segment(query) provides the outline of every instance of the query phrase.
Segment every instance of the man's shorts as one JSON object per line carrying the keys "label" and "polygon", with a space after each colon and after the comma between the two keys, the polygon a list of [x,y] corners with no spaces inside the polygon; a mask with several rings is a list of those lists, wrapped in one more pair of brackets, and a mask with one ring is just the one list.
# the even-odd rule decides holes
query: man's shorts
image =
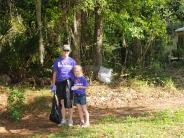
{"label": "man's shorts", "polygon": [[86,105],[86,94],[75,94],[74,97],[74,102],[75,104]]}
{"label": "man's shorts", "polygon": [[60,82],[56,82],[56,93],[58,97],[59,101],[60,103],[62,99],[63,100],[64,100],[65,109],[66,108],[72,108],[73,104],[73,91],[71,91],[72,81],[68,79],[69,80],[65,80]]}

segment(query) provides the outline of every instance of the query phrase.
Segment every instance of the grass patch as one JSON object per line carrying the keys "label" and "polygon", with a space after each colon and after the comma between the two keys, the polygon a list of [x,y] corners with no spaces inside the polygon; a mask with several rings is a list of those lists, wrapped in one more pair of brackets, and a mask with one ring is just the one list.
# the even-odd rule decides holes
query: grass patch
{"label": "grass patch", "polygon": [[56,134],[51,133],[53,134],[48,135],[49,138],[58,138],[62,137],[71,138],[77,137],[78,138],[87,138],[110,137],[114,138],[125,137],[135,138],[139,137],[148,138],[165,137],[180,138],[184,137],[184,108],[181,108],[174,112],[174,111],[168,109],[161,112],[155,113],[144,114],[138,117],[129,116],[127,117],[119,117],[119,118],[115,116],[106,116],[97,122],[96,124],[92,125],[88,128],[80,128],[79,126],[75,126],[71,128],[67,127],[66,126],[61,128],[60,130],[61,131]]}
{"label": "grass patch", "polygon": [[165,86],[170,88],[171,87],[175,87],[174,84],[174,83],[171,76],[173,74],[168,74],[170,73],[166,72],[163,70],[145,69],[147,70],[139,69],[134,69],[129,71],[130,73],[129,79],[132,80],[132,79],[135,80],[139,80],[138,84],[141,85],[148,85],[161,86]]}
{"label": "grass patch", "polygon": [[[145,89],[154,88],[161,88],[165,90],[166,91],[174,92],[178,92],[181,90],[183,90],[183,81],[182,77],[183,71],[178,69],[177,70],[176,72],[174,69],[170,69],[166,70],[161,68],[159,69],[149,68],[145,69],[135,68],[131,68],[133,69],[128,69],[123,72],[123,74],[119,75],[120,74],[115,75],[115,79],[113,80],[112,84],[108,85],[112,87],[112,88],[117,87],[129,87],[139,91],[144,91],[144,87]],[[177,71],[179,70],[179,72]]]}

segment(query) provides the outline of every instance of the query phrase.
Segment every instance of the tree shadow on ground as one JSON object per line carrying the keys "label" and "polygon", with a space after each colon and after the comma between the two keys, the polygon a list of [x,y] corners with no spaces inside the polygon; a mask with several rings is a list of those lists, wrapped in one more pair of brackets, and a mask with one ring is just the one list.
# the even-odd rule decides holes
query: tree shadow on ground
{"label": "tree shadow on ground", "polygon": [[30,112],[35,113],[44,111],[48,111],[49,110],[51,106],[52,98],[51,96],[40,96],[33,98],[27,105],[26,103],[24,107],[25,111],[26,112]]}
{"label": "tree shadow on ground", "polygon": [[[0,126],[0,137],[10,137],[10,138],[14,137],[18,137],[18,138],[22,137],[26,137],[38,135],[44,137],[51,133],[57,133],[61,130],[60,129],[57,125],[49,121],[49,119],[48,119],[51,107],[51,97],[49,96],[43,96],[35,98],[33,101],[32,100],[29,104],[25,105],[25,112],[24,116],[21,121],[17,122],[14,122],[6,118],[6,112],[1,113],[0,116],[0,121],[1,119]],[[119,117],[125,117],[130,115],[133,116],[140,116],[144,113],[149,112],[150,110],[143,106],[136,106],[119,108],[115,109],[109,108],[104,109],[99,107],[89,106],[88,109],[89,109],[90,117],[90,121],[92,125],[97,123],[102,119],[107,116],[111,115]],[[75,106],[74,119],[73,117],[74,122],[74,126],[75,125],[79,124],[79,118],[78,113],[76,108]],[[69,129],[71,128],[66,128]]]}

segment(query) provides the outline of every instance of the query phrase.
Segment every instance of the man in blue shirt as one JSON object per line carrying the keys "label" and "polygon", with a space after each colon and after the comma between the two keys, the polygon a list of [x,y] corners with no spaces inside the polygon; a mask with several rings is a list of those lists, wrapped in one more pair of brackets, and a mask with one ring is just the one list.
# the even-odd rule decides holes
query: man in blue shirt
{"label": "man in blue shirt", "polygon": [[61,109],[62,115],[62,120],[59,126],[65,124],[66,124],[66,120],[65,116],[66,112],[65,108],[67,108],[69,112],[69,116],[68,125],[71,126],[73,125],[73,119],[72,121],[73,113],[73,108],[72,110],[73,102],[73,95],[71,90],[72,82],[72,81],[74,77],[72,70],[75,65],[76,65],[76,61],[70,57],[69,56],[69,55],[71,51],[70,45],[64,45],[62,48],[62,52],[60,57],[55,60],[53,67],[54,72],[53,75],[52,80],[52,84],[51,91],[56,92],[57,95],[59,100],[62,107]]}

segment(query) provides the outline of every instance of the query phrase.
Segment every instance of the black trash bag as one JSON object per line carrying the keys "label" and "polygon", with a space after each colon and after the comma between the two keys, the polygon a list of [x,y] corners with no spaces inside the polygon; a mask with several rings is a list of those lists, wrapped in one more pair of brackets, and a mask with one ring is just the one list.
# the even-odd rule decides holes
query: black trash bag
{"label": "black trash bag", "polygon": [[67,81],[66,85],[67,84],[65,88],[66,88],[66,100],[64,100],[65,109],[66,108],[72,108],[73,104],[73,90],[72,92],[71,88],[73,84],[73,82],[69,79],[65,80]]}
{"label": "black trash bag", "polygon": [[56,94],[54,94],[52,101],[52,105],[51,112],[49,118],[49,120],[57,124],[59,124],[60,123],[62,119],[61,112],[61,107],[59,103],[58,98]]}

